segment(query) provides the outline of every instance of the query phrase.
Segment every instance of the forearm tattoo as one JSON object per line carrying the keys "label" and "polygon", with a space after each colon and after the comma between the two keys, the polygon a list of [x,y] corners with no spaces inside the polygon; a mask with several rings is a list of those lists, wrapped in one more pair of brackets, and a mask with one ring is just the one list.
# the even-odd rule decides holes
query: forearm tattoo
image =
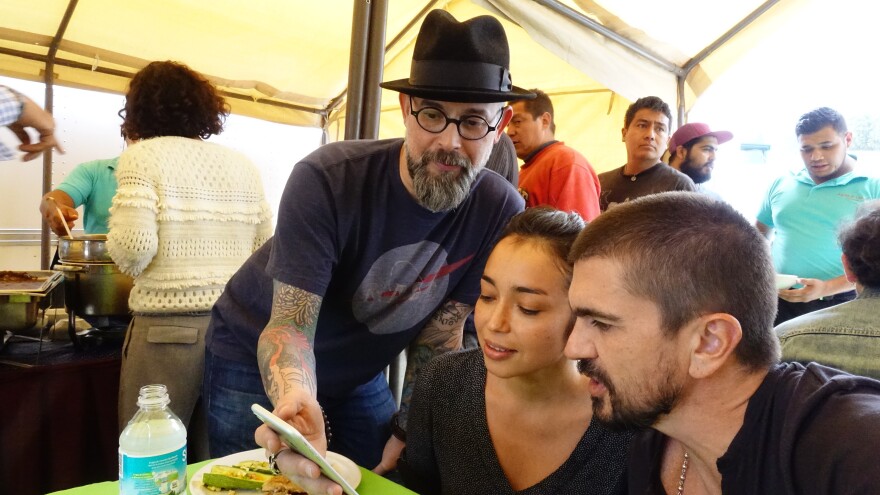
{"label": "forearm tattoo", "polygon": [[275,280],[271,319],[259,339],[257,355],[266,393],[274,405],[282,396],[297,387],[305,388],[314,397],[317,393],[317,386],[313,345],[318,315],[322,300],[319,296]]}
{"label": "forearm tattoo", "polygon": [[464,321],[474,307],[466,304],[450,300],[443,304],[434,314],[415,340],[410,344],[407,359],[407,363],[401,397],[399,424],[405,429],[409,404],[417,375],[420,368],[436,356],[445,352],[460,349],[462,344]]}

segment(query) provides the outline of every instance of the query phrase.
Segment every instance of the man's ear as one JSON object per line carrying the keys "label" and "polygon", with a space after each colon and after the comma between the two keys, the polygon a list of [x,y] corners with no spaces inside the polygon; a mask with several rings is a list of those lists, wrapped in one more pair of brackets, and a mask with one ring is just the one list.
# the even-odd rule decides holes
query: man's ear
{"label": "man's ear", "polygon": [[625,137],[627,129],[626,127],[625,127],[621,129],[621,138],[622,142],[625,142]]}
{"label": "man's ear", "polygon": [[409,114],[410,116],[409,109],[409,101],[408,96],[403,93],[399,93],[399,98],[401,109],[402,115],[404,122]]}
{"label": "man's ear", "polygon": [[675,150],[674,154],[681,160],[683,161],[686,157],[687,153],[687,149],[683,146],[678,146]]}
{"label": "man's ear", "polygon": [[540,117],[541,123],[543,130],[549,130],[552,122],[552,117],[549,112],[544,112]]}
{"label": "man's ear", "polygon": [[501,134],[505,132],[506,127],[512,118],[513,114],[512,106],[506,105],[502,111],[502,116],[496,129],[494,138],[492,143],[497,143],[500,138]]}
{"label": "man's ear", "polygon": [[845,274],[846,280],[851,283],[857,283],[858,281],[854,272],[853,271],[849,261],[845,254],[841,254],[841,260]]}
{"label": "man's ear", "polygon": [[742,339],[742,328],[738,320],[730,314],[722,313],[715,313],[697,318],[690,327],[691,359],[689,371],[690,375],[695,378],[706,378],[713,374],[732,358],[732,355]]}

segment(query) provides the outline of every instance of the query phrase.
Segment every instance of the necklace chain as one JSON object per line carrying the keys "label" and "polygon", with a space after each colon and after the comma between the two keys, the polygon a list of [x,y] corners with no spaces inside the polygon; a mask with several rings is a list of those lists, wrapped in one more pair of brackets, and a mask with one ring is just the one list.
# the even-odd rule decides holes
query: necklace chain
{"label": "necklace chain", "polygon": [[688,467],[689,456],[686,450],[685,451],[681,469],[681,474],[679,479],[677,495],[683,495],[683,490],[686,478],[686,475]]}

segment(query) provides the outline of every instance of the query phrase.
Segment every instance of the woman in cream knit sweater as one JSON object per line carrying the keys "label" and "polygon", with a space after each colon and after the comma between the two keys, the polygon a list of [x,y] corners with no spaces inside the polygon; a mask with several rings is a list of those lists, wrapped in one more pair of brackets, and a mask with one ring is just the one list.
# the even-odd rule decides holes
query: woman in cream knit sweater
{"label": "woman in cream knit sweater", "polygon": [[168,386],[172,409],[187,425],[194,412],[202,379],[205,335],[211,308],[235,270],[272,234],[271,211],[264,197],[260,174],[248,159],[233,150],[201,140],[221,132],[228,110],[225,102],[205,78],[183,65],[172,62],[153,62],[136,74],[130,84],[123,115],[122,133],[131,146],[121,155],[116,172],[118,188],[112,203],[107,246],[116,265],[136,280],[128,302],[134,315],[124,342],[119,401],[120,430],[134,416],[140,386],[159,382]]}

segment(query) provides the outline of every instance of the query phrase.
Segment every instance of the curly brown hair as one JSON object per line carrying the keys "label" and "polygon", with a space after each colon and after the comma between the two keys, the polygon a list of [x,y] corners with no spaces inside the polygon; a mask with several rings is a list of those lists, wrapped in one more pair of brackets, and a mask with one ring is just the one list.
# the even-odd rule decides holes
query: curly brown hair
{"label": "curly brown hair", "polygon": [[126,139],[137,140],[163,136],[176,136],[206,139],[211,136],[222,132],[225,119],[229,112],[229,106],[206,78],[186,65],[170,61],[156,61],[150,63],[136,74],[130,83],[124,108],[118,112],[122,118],[121,133]]}
{"label": "curly brown hair", "polygon": [[857,211],[854,221],[842,228],[838,238],[851,269],[859,283],[869,288],[880,289],[880,200],[872,200],[861,204]]}

